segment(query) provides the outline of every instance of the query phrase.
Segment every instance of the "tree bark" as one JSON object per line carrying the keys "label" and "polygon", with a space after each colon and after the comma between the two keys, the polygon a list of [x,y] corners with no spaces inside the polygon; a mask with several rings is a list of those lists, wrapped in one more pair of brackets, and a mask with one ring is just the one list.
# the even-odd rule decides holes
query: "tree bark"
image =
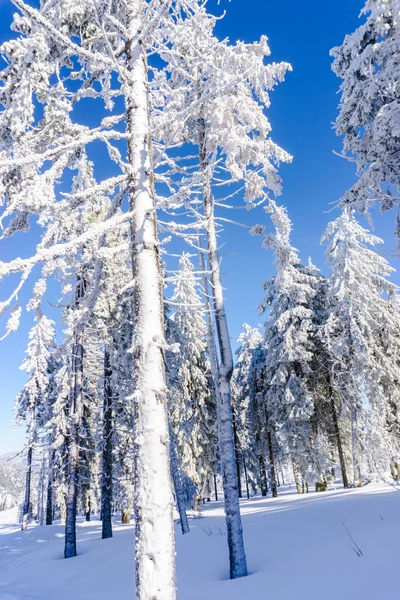
{"label": "tree bark", "polygon": [[31,440],[28,447],[27,458],[27,467],[25,481],[25,494],[23,508],[22,513],[21,526],[21,530],[26,530],[31,513],[31,490],[32,468],[33,444]]}
{"label": "tree bark", "polygon": [[111,382],[112,372],[110,356],[110,350],[106,347],[104,350],[104,385],[103,408],[103,438],[102,461],[101,496],[102,526],[102,539],[107,539],[113,537],[112,528],[112,447],[113,419],[113,403]]}
{"label": "tree bark", "polygon": [[352,398],[350,407],[351,413],[351,423],[352,445],[352,455],[353,477],[353,485],[356,487],[362,487],[362,482],[360,462],[359,451],[358,434],[358,430],[357,407],[355,402]]}
{"label": "tree bark", "polygon": [[297,493],[300,494],[304,493],[303,490],[301,483],[300,475],[299,471],[298,466],[293,456],[291,458],[292,466],[294,477]]}
{"label": "tree bark", "polygon": [[272,435],[269,427],[267,424],[267,439],[269,458],[270,467],[271,475],[271,483],[272,497],[276,498],[278,494],[277,491],[277,481],[276,476],[275,459],[273,450]]}
{"label": "tree bark", "polygon": [[249,489],[249,485],[247,469],[246,464],[245,456],[243,453],[243,466],[245,478],[246,492],[247,499],[251,498],[250,497]]}
{"label": "tree bark", "polygon": [[46,525],[52,525],[53,521],[53,465],[55,457],[55,453],[53,449],[50,454],[49,459],[48,479],[47,486],[46,509]]}
{"label": "tree bark", "polygon": [[265,463],[263,456],[260,455],[258,460],[259,460],[260,479],[261,481],[261,494],[263,497],[267,496],[268,490],[267,477]]}
{"label": "tree bark", "polygon": [[343,449],[340,431],[337,413],[335,403],[334,397],[333,390],[331,386],[329,386],[330,392],[330,404],[332,419],[336,441],[337,445],[342,476],[343,487],[348,489],[349,485],[347,474],[346,466]]}
{"label": "tree bark", "polygon": [[217,480],[217,476],[215,473],[213,477],[214,481],[214,487],[215,501],[218,501],[218,497]]}
{"label": "tree bark", "polygon": [[183,500],[181,478],[178,463],[174,437],[171,426],[170,428],[170,452],[171,470],[175,493],[177,506],[180,518],[180,523],[183,536],[184,535],[190,532],[186,511]]}
{"label": "tree bark", "polygon": [[236,468],[237,477],[238,493],[239,498],[242,498],[241,471],[240,466],[240,454],[239,441],[237,433],[236,421],[234,408],[232,406],[232,421],[234,441]]}
{"label": "tree bark", "polygon": [[[75,557],[77,553],[76,544],[76,524],[77,502],[79,455],[79,429],[83,405],[83,360],[84,356],[83,341],[83,335],[81,331],[75,334],[75,341],[72,352],[72,380],[69,413],[70,432],[67,446],[68,450],[67,483],[64,558]],[[81,301],[84,296],[84,282],[82,277],[78,276],[77,281],[75,298],[75,308],[79,309]]]}
{"label": "tree bark", "polygon": [[124,508],[121,511],[121,523],[124,524],[130,524],[130,509]]}
{"label": "tree bark", "polygon": [[203,193],[204,213],[207,224],[207,244],[214,309],[215,320],[220,359],[216,383],[218,434],[221,460],[224,497],[231,579],[247,575],[247,563],[244,549],[243,536],[239,504],[237,475],[235,465],[235,449],[232,419],[232,410],[230,382],[233,370],[233,359],[225,310],[215,227],[214,202],[211,191],[204,122],[200,122],[199,131],[200,168],[203,178]]}
{"label": "tree bark", "polygon": [[126,80],[125,85],[126,116],[128,140],[128,194],[131,213],[131,240],[133,275],[135,290],[133,324],[134,338],[133,343],[134,431],[134,472],[135,560],[136,600],[176,600],[175,558],[172,491],[170,481],[169,441],[166,387],[163,356],[165,344],[163,314],[162,281],[153,186],[154,177],[151,159],[151,139],[149,119],[147,64],[139,30],[143,24],[143,3],[138,0],[127,0]]}

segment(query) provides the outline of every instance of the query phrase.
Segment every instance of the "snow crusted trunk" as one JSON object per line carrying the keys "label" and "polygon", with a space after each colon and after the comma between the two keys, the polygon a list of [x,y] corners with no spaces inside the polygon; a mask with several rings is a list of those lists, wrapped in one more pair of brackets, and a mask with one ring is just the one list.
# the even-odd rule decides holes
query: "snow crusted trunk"
{"label": "snow crusted trunk", "polygon": [[[83,343],[83,333],[80,331],[75,334],[75,340],[72,351],[72,381],[69,414],[70,429],[68,443],[67,487],[66,500],[65,537],[64,558],[75,557],[77,553],[76,548],[76,524],[77,502],[78,480],[79,456],[79,430],[83,404],[83,358],[84,354]],[[75,306],[78,310],[81,301],[84,296],[84,282],[82,278],[78,277],[76,289],[76,295]]]}
{"label": "snow crusted trunk", "polygon": [[25,494],[21,522],[21,530],[27,530],[28,521],[30,516],[31,508],[31,503],[30,499],[31,495],[31,488],[32,468],[33,446],[31,440],[28,447],[27,458],[27,466],[25,484]]}
{"label": "snow crusted trunk", "polygon": [[143,45],[140,38],[140,31],[143,24],[143,11],[144,3],[140,0],[128,0],[127,5],[126,78],[125,91],[129,170],[128,191],[131,214],[131,234],[133,277],[135,284],[133,360],[135,445],[134,456],[135,571],[137,600],[177,600],[176,587],[172,489],[170,483],[169,439],[166,388],[163,353],[165,345],[163,315],[162,282],[158,248],[157,225],[153,189],[153,179],[148,105],[147,66]]}
{"label": "snow crusted trunk", "polygon": [[39,480],[38,508],[38,518],[40,526],[44,526],[45,516],[44,502],[45,492],[45,473],[46,471],[45,458],[43,455],[41,466]]}
{"label": "snow crusted trunk", "polygon": [[113,427],[112,394],[111,380],[112,374],[109,349],[106,347],[104,351],[104,387],[103,410],[103,439],[102,462],[101,497],[102,533],[102,539],[112,538],[112,530],[112,431]]}
{"label": "snow crusted trunk", "polygon": [[259,463],[260,476],[261,488],[261,494],[263,497],[267,496],[268,490],[267,477],[265,463],[264,459],[262,455],[260,455],[258,459]]}
{"label": "snow crusted trunk", "polygon": [[230,575],[231,579],[247,575],[247,563],[244,549],[243,536],[239,504],[234,441],[230,382],[233,370],[233,360],[225,310],[215,227],[214,208],[214,201],[211,193],[204,126],[201,124],[199,137],[200,159],[200,168],[203,175],[203,191],[204,213],[206,221],[208,251],[215,319],[220,355],[220,362],[216,383],[218,434],[222,471],[222,476],[230,566]]}
{"label": "snow crusted trunk", "polygon": [[190,532],[187,516],[183,500],[181,478],[178,466],[177,456],[174,437],[171,426],[169,427],[170,439],[170,457],[171,471],[174,487],[176,498],[176,502],[179,514],[182,533],[184,535]]}

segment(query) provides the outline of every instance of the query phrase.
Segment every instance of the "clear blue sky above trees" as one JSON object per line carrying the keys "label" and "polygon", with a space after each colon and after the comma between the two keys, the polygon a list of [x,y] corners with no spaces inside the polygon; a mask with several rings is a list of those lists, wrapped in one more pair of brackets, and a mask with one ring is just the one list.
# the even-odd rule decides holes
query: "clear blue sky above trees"
{"label": "clear blue sky above trees", "polygon": [[[305,261],[310,255],[315,263],[325,273],[324,250],[320,245],[320,238],[327,224],[338,212],[328,212],[355,178],[355,166],[336,156],[333,151],[340,151],[342,145],[331,127],[337,113],[339,81],[331,71],[330,47],[341,44],[345,35],[353,31],[358,25],[358,14],[364,4],[364,0],[312,0],[302,3],[297,0],[274,1],[270,0],[210,0],[210,11],[220,15],[226,9],[226,17],[218,22],[217,31],[220,36],[252,42],[265,33],[270,41],[272,61],[286,61],[292,64],[293,70],[271,95],[272,105],[269,110],[273,140],[294,156],[293,164],[282,166],[283,194],[277,201],[286,205],[294,226],[292,241]],[[242,323],[247,322],[254,326],[260,322],[257,307],[262,298],[261,283],[273,273],[272,253],[261,249],[261,239],[251,237],[246,229],[228,225],[223,240],[225,283],[231,336],[236,340]],[[19,369],[27,343],[27,335],[32,325],[32,314],[24,314],[20,330],[0,344],[0,373],[1,389],[0,412],[0,452],[22,448],[24,436],[23,427],[16,431],[11,428],[13,401],[26,377]],[[19,234],[0,244],[0,260],[4,261],[17,256],[28,256],[33,250],[33,236],[37,231],[32,234]],[[382,250],[388,253],[395,248],[393,214],[382,215],[374,214],[377,234],[385,239],[386,245]],[[0,0],[0,43],[11,37],[9,28],[14,8],[9,0]],[[248,225],[263,222],[269,226],[267,215],[260,208],[252,211],[241,210],[227,216]],[[399,282],[397,274],[392,280]]]}

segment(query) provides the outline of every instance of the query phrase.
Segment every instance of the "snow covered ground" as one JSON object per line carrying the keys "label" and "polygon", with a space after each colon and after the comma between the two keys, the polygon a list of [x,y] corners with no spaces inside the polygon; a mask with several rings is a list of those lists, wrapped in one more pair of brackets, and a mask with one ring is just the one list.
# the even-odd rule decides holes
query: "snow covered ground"
{"label": "snow covered ground", "polygon": [[[177,523],[176,533],[179,600],[246,600],[252,598],[275,600],[334,600],[369,600],[400,598],[399,568],[400,546],[400,489],[387,485],[371,484],[361,489],[330,491],[326,493],[297,496],[290,486],[276,499],[258,497],[241,501],[248,565],[252,574],[244,579],[228,581],[228,563],[222,503],[212,502],[204,508],[204,518],[190,519],[191,533],[183,538]],[[114,523],[114,539],[101,541],[99,522],[80,523],[78,530],[78,558],[63,560],[63,527],[59,525],[48,527],[33,526],[23,534],[15,524],[16,509],[0,513],[0,600],[134,600],[133,565],[133,528]]]}

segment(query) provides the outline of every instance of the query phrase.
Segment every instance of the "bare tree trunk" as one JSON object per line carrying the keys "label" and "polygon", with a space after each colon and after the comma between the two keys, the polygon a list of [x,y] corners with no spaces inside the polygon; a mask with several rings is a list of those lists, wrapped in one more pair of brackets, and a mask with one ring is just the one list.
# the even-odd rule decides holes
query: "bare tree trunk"
{"label": "bare tree trunk", "polygon": [[38,506],[38,517],[39,525],[43,527],[45,520],[44,500],[45,492],[45,458],[43,454],[42,459],[40,472],[39,479],[39,483]]}
{"label": "bare tree trunk", "polygon": [[180,518],[180,523],[183,536],[184,535],[190,532],[186,510],[184,504],[182,490],[181,478],[179,469],[175,444],[176,442],[171,426],[170,428],[170,452],[171,470],[175,493],[177,506]]}
{"label": "bare tree trunk", "polygon": [[102,462],[101,495],[102,529],[102,539],[107,539],[112,537],[112,446],[113,420],[113,403],[111,382],[112,372],[109,347],[104,349],[104,385],[103,408],[103,439]]}
{"label": "bare tree trunk", "polygon": [[27,453],[27,467],[25,481],[25,494],[23,507],[22,512],[21,526],[21,530],[26,530],[27,528],[29,519],[31,515],[31,490],[32,468],[33,447],[33,443],[31,439],[30,440]]}
{"label": "bare tree trunk", "polygon": [[213,477],[214,481],[214,485],[215,501],[218,501],[218,497],[217,480],[217,476],[215,473]]}
{"label": "bare tree trunk", "polygon": [[303,489],[302,488],[299,470],[296,461],[293,456],[291,458],[292,466],[294,477],[297,493],[300,494],[304,493]]}
{"label": "bare tree trunk", "polygon": [[128,194],[131,213],[131,239],[133,274],[135,289],[133,325],[133,361],[135,445],[134,456],[135,572],[137,600],[176,600],[175,551],[174,542],[173,501],[170,475],[169,440],[166,387],[163,356],[165,344],[163,314],[162,284],[153,185],[154,177],[151,159],[151,140],[149,118],[147,64],[140,36],[140,30],[143,24],[143,2],[136,0],[127,0],[126,76],[125,89],[127,130],[128,138]]}
{"label": "bare tree trunk", "polygon": [[130,509],[124,508],[122,508],[121,513],[121,523],[124,524],[130,524]]}
{"label": "bare tree trunk", "polygon": [[200,122],[199,134],[200,166],[203,177],[203,193],[204,213],[207,224],[207,245],[209,261],[215,320],[220,357],[220,362],[216,382],[218,433],[222,471],[222,475],[230,566],[230,575],[232,579],[247,575],[247,563],[244,549],[243,536],[239,505],[237,476],[235,465],[235,449],[232,419],[232,410],[230,382],[233,370],[233,360],[225,310],[215,227],[214,206],[214,201],[211,193],[209,167],[207,157],[207,147],[204,122]]}
{"label": "bare tree trunk", "polygon": [[47,486],[46,509],[46,525],[52,525],[53,521],[53,477],[54,479],[53,471],[53,467],[55,456],[54,450],[50,452],[49,458],[48,479]]}
{"label": "bare tree trunk", "polygon": [[[77,553],[76,546],[76,524],[79,458],[79,429],[83,406],[83,360],[84,356],[83,341],[83,336],[82,332],[75,333],[75,340],[72,351],[72,380],[69,413],[69,421],[70,427],[68,443],[67,487],[66,502],[65,537],[64,558],[75,557]],[[75,303],[75,308],[79,309],[80,303],[84,296],[84,282],[82,277],[78,277],[76,286]]]}
{"label": "bare tree trunk", "polygon": [[353,476],[353,485],[356,487],[362,487],[362,482],[360,462],[359,452],[358,433],[358,428],[357,409],[355,401],[352,398],[350,407],[351,413],[351,422],[352,444],[352,454]]}
{"label": "bare tree trunk", "polygon": [[267,497],[268,490],[267,477],[265,463],[263,456],[260,455],[258,460],[259,460],[260,479],[261,481],[261,495],[265,497],[266,495]]}
{"label": "bare tree trunk", "polygon": [[271,475],[271,483],[272,497],[277,497],[278,493],[277,492],[277,483],[276,476],[275,459],[273,450],[272,435],[269,427],[267,424],[267,438],[269,458],[270,467]]}
{"label": "bare tree trunk", "polygon": [[250,497],[249,488],[248,474],[247,472],[246,461],[244,453],[242,454],[243,460],[243,466],[245,478],[246,492],[247,499],[251,498]]}
{"label": "bare tree trunk", "polygon": [[340,431],[337,413],[334,397],[333,389],[329,384],[330,396],[330,405],[335,437],[337,445],[342,476],[343,487],[348,489],[349,485],[347,474],[346,466],[343,449]]}
{"label": "bare tree trunk", "polygon": [[86,522],[90,522],[91,520],[91,501],[90,496],[88,499],[86,512],[85,513],[85,518]]}
{"label": "bare tree trunk", "polygon": [[238,488],[238,494],[239,498],[242,498],[241,472],[240,465],[240,454],[239,441],[237,433],[236,421],[234,407],[232,407],[232,421],[234,440],[235,457],[236,465],[237,480]]}

